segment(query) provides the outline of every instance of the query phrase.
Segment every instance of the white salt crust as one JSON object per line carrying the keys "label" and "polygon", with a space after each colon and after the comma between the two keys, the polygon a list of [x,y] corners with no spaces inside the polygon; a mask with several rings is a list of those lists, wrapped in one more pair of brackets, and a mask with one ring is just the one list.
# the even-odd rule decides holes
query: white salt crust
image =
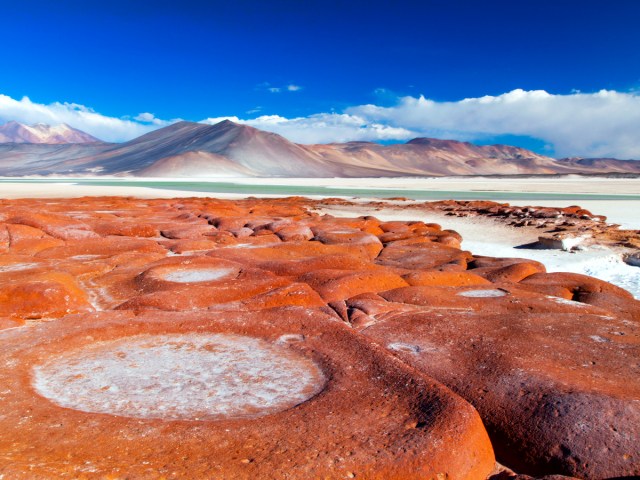
{"label": "white salt crust", "polygon": [[190,334],[141,335],[94,343],[71,351],[33,368],[32,384],[36,392],[59,406],[81,411],[137,418],[157,418],[171,420],[209,420],[258,417],[278,412],[298,405],[321,391],[326,381],[321,369],[311,360],[285,347],[272,344],[257,338],[228,334]]}
{"label": "white salt crust", "polygon": [[547,296],[547,298],[558,304],[569,305],[575,307],[586,307],[586,305],[582,303],[560,297],[551,296]]}
{"label": "white salt crust", "polygon": [[0,266],[0,272],[6,272],[26,270],[31,269],[38,266],[40,264],[34,263],[19,263],[15,264],[7,265]]}
{"label": "white salt crust", "polygon": [[456,295],[465,297],[478,298],[482,298],[501,297],[506,295],[506,292],[501,290],[491,289],[487,289],[483,290],[470,290],[461,292]]}
{"label": "white salt crust", "polygon": [[168,281],[179,283],[183,283],[204,282],[218,280],[224,278],[233,274],[236,270],[228,268],[201,268],[199,269],[176,270],[165,274],[163,278]]}
{"label": "white salt crust", "polygon": [[391,350],[410,353],[416,354],[421,352],[420,347],[416,345],[399,342],[395,342],[387,345],[387,348]]}

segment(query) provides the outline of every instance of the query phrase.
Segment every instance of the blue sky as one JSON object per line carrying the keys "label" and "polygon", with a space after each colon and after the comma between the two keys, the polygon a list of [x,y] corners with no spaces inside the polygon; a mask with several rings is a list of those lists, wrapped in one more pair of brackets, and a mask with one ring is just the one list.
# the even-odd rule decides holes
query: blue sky
{"label": "blue sky", "polygon": [[[0,37],[3,47],[0,65],[0,94],[19,103],[26,95],[30,107],[82,109],[125,122],[118,131],[106,132],[90,122],[73,125],[119,141],[178,118],[196,121],[229,117],[250,123],[261,116],[308,120],[294,124],[271,118],[252,124],[286,134],[299,141],[360,139],[402,142],[415,133],[485,142],[503,138],[543,151],[566,153],[595,153],[640,154],[640,146],[630,142],[602,147],[603,140],[577,147],[574,140],[565,145],[539,128],[508,128],[509,118],[491,126],[476,107],[471,114],[479,116],[478,128],[455,129],[454,120],[470,113],[464,109],[445,121],[432,119],[428,103],[413,107],[427,111],[428,121],[401,122],[408,100],[424,98],[439,107],[460,105],[460,101],[488,96],[503,104],[506,93],[523,91],[524,113],[537,110],[531,102],[570,103],[574,113],[605,111],[608,124],[624,125],[635,122],[640,78],[640,2],[633,0],[403,1],[188,1],[38,1],[1,2]],[[0,104],[0,120],[41,118],[33,113],[26,115],[7,100]],[[617,94],[616,98],[590,97],[602,91]],[[309,131],[332,124],[316,138]],[[363,113],[366,105],[388,110]],[[533,95],[537,90],[549,93],[551,99]],[[546,113],[561,107],[545,105]],[[624,108],[612,108],[612,103],[624,103]],[[571,100],[585,100],[587,107]],[[348,124],[338,133],[340,122]]]}

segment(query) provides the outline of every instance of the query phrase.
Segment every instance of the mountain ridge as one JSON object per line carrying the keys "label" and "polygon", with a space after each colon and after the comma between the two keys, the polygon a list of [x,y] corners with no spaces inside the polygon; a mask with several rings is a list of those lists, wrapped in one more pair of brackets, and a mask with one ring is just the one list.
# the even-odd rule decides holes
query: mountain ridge
{"label": "mountain ridge", "polygon": [[371,142],[354,142],[306,145],[294,143],[278,134],[264,131],[253,127],[226,120],[212,125],[185,121],[175,123],[120,144],[91,143],[58,144],[0,143],[0,175],[8,176],[41,175],[86,175],[98,173],[102,175],[196,177],[211,178],[237,176],[266,177],[367,177],[550,174],[586,174],[619,173],[640,174],[640,161],[629,160],[570,158],[557,160],[519,147],[507,145],[477,145],[467,142],[419,137],[400,144],[383,145]]}

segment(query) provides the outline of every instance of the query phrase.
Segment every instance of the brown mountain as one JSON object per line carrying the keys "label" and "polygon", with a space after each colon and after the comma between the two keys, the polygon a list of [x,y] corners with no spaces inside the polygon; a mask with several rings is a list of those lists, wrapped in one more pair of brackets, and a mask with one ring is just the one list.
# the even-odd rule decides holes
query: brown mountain
{"label": "brown mountain", "polygon": [[430,176],[582,173],[587,174],[620,173],[640,174],[640,161],[574,158],[558,160],[516,147],[504,145],[479,146],[459,141],[418,138],[403,144],[387,145],[365,142],[318,145],[302,145],[291,142],[281,136],[227,120],[214,125],[180,122],[152,132],[122,144],[78,144],[72,145],[0,144],[0,175],[9,176],[32,175],[96,175],[198,177],[208,178],[240,176],[269,177],[363,177]]}
{"label": "brown mountain", "polygon": [[332,162],[350,167],[365,166],[378,169],[383,176],[412,175],[446,176],[455,175],[524,174],[574,173],[580,168],[561,165],[555,160],[521,148],[503,145],[479,146],[464,142],[423,138],[417,138],[406,143],[386,146],[367,142],[351,142],[343,144],[317,145],[309,147]]}

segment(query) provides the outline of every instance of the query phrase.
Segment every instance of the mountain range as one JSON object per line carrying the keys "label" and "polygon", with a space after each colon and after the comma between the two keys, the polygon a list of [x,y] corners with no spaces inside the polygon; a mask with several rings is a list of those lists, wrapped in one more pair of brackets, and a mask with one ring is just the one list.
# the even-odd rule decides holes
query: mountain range
{"label": "mountain range", "polygon": [[105,143],[85,133],[65,125],[50,127],[41,124],[28,127],[12,121],[0,127],[0,176],[54,175],[58,176],[99,175],[166,177],[370,177],[547,174],[640,174],[640,161],[631,160],[570,158],[557,160],[522,148],[505,145],[480,146],[465,142],[424,138],[417,138],[403,144],[385,145],[368,142],[355,142],[309,145],[296,144],[279,135],[226,120],[213,125],[182,121],[154,131],[124,143]]}

